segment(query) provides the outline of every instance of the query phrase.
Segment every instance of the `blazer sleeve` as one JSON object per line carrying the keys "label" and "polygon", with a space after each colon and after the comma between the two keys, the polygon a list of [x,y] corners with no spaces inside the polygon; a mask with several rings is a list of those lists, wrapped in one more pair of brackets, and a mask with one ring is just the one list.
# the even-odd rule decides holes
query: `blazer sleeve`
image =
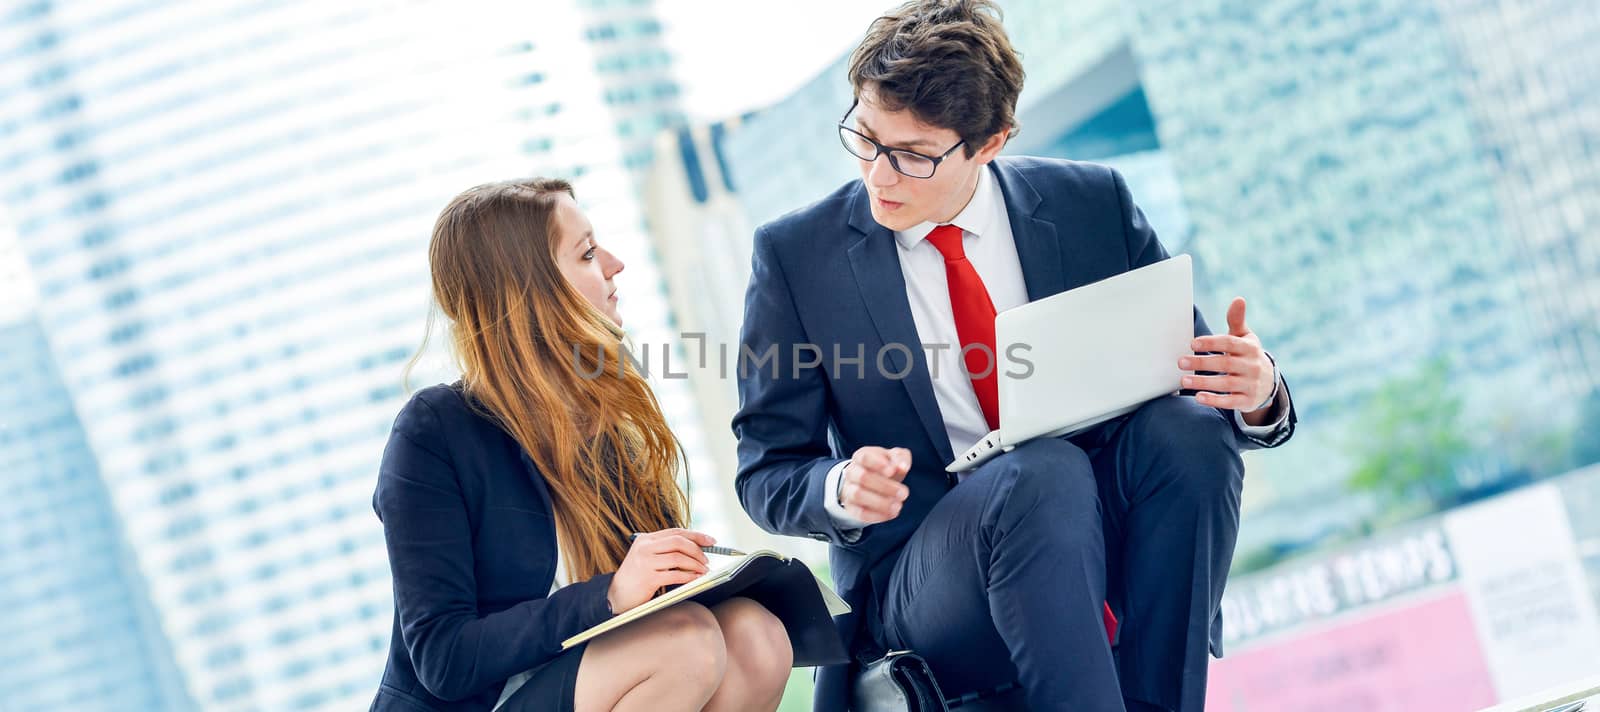
{"label": "blazer sleeve", "polygon": [[828,385],[821,368],[796,368],[795,346],[808,342],[782,265],[779,261],[767,226],[756,231],[737,365],[740,407],[731,424],[737,440],[738,469],[734,483],[743,508],[759,526],[772,533],[828,540],[842,547],[858,546],[870,540],[873,527],[843,533],[825,509],[827,473],[838,461],[828,443]]}
{"label": "blazer sleeve", "polygon": [[413,399],[397,418],[383,456],[373,505],[382,523],[391,569],[401,636],[421,683],[433,695],[448,702],[468,698],[559,655],[562,641],[610,617],[607,595],[610,573],[562,588],[547,598],[525,601],[497,613],[480,616],[475,579],[473,536],[462,492],[436,412],[421,397]]}
{"label": "blazer sleeve", "polygon": [[[1167,259],[1169,255],[1162,245],[1140,209],[1135,204],[1122,176],[1114,169],[1109,169],[1120,211],[1131,267],[1137,268]],[[1229,421],[1234,423],[1235,438],[1241,448],[1245,450],[1276,447],[1288,441],[1295,429],[1297,416],[1287,382],[1280,368],[1279,373],[1282,399],[1287,403],[1288,412],[1280,427],[1261,437],[1242,432],[1230,411],[1222,411]],[[1199,309],[1194,307],[1194,333],[1198,336],[1212,334]],[[1181,393],[1192,396],[1195,391],[1186,389]]]}

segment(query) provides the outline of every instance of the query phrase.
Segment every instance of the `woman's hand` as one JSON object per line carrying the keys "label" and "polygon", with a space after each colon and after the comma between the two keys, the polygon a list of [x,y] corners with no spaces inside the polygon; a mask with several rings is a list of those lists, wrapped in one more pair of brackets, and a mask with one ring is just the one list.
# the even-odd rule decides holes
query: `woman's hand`
{"label": "woman's hand", "polygon": [[700,547],[713,545],[716,541],[706,534],[679,528],[671,528],[638,536],[633,542],[623,561],[612,579],[607,595],[613,614],[619,614],[651,599],[662,587],[689,582],[708,571],[708,560]]}

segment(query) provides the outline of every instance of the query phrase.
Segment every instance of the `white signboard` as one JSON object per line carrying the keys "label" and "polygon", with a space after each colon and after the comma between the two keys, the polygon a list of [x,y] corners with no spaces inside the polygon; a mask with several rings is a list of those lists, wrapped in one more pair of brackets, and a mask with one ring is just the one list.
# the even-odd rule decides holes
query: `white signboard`
{"label": "white signboard", "polygon": [[1528,488],[1447,514],[1442,522],[1457,565],[1457,576],[1466,593],[1499,699],[1522,696],[1593,675],[1600,666],[1600,626],[1576,550],[1569,522],[1558,489],[1548,484]]}

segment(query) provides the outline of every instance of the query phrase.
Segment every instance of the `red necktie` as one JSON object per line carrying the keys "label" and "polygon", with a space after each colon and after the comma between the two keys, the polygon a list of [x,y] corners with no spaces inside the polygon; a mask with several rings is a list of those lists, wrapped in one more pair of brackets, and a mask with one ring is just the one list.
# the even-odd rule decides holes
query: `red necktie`
{"label": "red necktie", "polygon": [[995,349],[995,309],[985,285],[973,265],[967,260],[962,243],[963,230],[955,225],[939,225],[928,235],[927,240],[939,250],[944,259],[950,299],[958,336],[964,355],[964,363],[986,421],[991,430],[999,429],[997,381],[998,359]]}
{"label": "red necktie", "polygon": [[[963,229],[949,224],[936,227],[927,238],[940,252],[944,258],[950,298],[958,335],[965,353],[964,362],[986,420],[991,430],[999,429],[997,382],[998,356],[995,350],[995,309],[983,281],[972,264],[966,258],[962,242]],[[1102,618],[1110,640],[1115,643],[1118,622],[1107,603],[1103,603]],[[976,346],[967,347],[976,343],[987,347],[987,351]]]}

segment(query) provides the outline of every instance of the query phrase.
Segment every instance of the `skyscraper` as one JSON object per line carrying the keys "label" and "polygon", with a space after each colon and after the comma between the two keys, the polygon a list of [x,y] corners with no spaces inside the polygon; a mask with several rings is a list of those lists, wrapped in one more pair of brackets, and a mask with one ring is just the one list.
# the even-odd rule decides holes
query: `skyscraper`
{"label": "skyscraper", "polygon": [[0,324],[0,376],[10,385],[0,392],[0,470],[5,473],[0,489],[0,567],[0,627],[9,643],[0,655],[0,689],[5,689],[7,709],[119,710],[124,709],[181,710],[192,709],[132,558],[69,397],[62,385],[37,321],[30,319]]}
{"label": "skyscraper", "polygon": [[5,690],[7,708],[99,710],[142,709],[183,710],[192,708],[152,609],[143,580],[134,567],[95,461],[33,311],[34,294],[8,223],[0,217],[0,306],[0,379],[9,386],[0,390],[0,545],[0,632],[10,642],[0,656],[0,690]]}
{"label": "skyscraper", "polygon": [[1535,349],[1552,353],[1548,386],[1565,397],[1578,398],[1600,389],[1600,278],[1600,236],[1600,94],[1600,42],[1600,6],[1581,0],[1542,0],[1538,2],[1504,3],[1481,0],[1438,0],[1442,25],[1460,65],[1458,72],[1484,158],[1494,170],[1496,195],[1505,224],[1505,236],[1521,258],[1512,278],[1526,301]]}
{"label": "skyscraper", "polygon": [[651,164],[655,136],[662,130],[678,126],[684,122],[680,87],[672,72],[672,58],[663,37],[663,27],[653,0],[578,0],[584,25],[584,35],[593,50],[597,77],[617,135],[622,144],[624,166],[640,179]]}
{"label": "skyscraper", "polygon": [[[388,426],[404,398],[399,368],[421,340],[429,293],[424,250],[433,218],[451,195],[476,183],[531,174],[571,177],[601,240],[628,262],[620,293],[631,333],[647,349],[677,348],[634,193],[576,4],[491,3],[469,8],[451,3],[220,3],[167,7],[128,2],[63,7],[44,1],[0,5],[0,191],[40,290],[38,322],[104,482],[107,499],[190,698],[206,709],[350,709],[362,706],[375,690],[389,636],[391,593],[381,533],[369,501]],[[658,380],[658,394],[699,478],[715,476],[701,452],[705,439],[683,383]]]}
{"label": "skyscraper", "polygon": [[[1302,416],[1312,426],[1292,448],[1262,454],[1257,463],[1283,474],[1260,481],[1275,492],[1241,535],[1242,551],[1264,535],[1306,541],[1351,524],[1366,503],[1347,492],[1344,478],[1364,452],[1372,394],[1432,358],[1447,358],[1452,367],[1450,392],[1462,400],[1461,435],[1498,460],[1569,424],[1577,397],[1593,387],[1595,324],[1593,274],[1597,247],[1582,231],[1600,197],[1591,149],[1600,94],[1580,65],[1587,49],[1577,38],[1596,26],[1592,2],[1545,2],[1530,6],[1466,2],[1413,3],[1385,0],[1356,7],[1270,2],[1132,0],[1131,37],[1162,145],[1170,157],[1196,229],[1195,253],[1210,266],[1221,290],[1251,298],[1251,323],[1289,370]],[[1493,442],[1496,421],[1524,429],[1528,441]],[[1472,476],[1499,477],[1516,463],[1499,462]]]}
{"label": "skyscraper", "polygon": [[1207,262],[1227,267],[1226,285],[1236,293],[1256,296],[1263,338],[1293,370],[1295,389],[1307,417],[1317,417],[1371,393],[1398,366],[1441,352],[1458,354],[1465,369],[1522,384],[1543,366],[1545,353],[1528,349],[1520,296],[1508,277],[1516,273],[1518,256],[1505,233],[1502,209],[1495,202],[1494,178],[1474,131],[1455,56],[1433,5],[1401,2],[1375,2],[1358,13],[1332,6],[1291,10],[1289,4],[1217,1],[1196,3],[1136,2],[1134,44],[1162,142],[1171,156]]}

